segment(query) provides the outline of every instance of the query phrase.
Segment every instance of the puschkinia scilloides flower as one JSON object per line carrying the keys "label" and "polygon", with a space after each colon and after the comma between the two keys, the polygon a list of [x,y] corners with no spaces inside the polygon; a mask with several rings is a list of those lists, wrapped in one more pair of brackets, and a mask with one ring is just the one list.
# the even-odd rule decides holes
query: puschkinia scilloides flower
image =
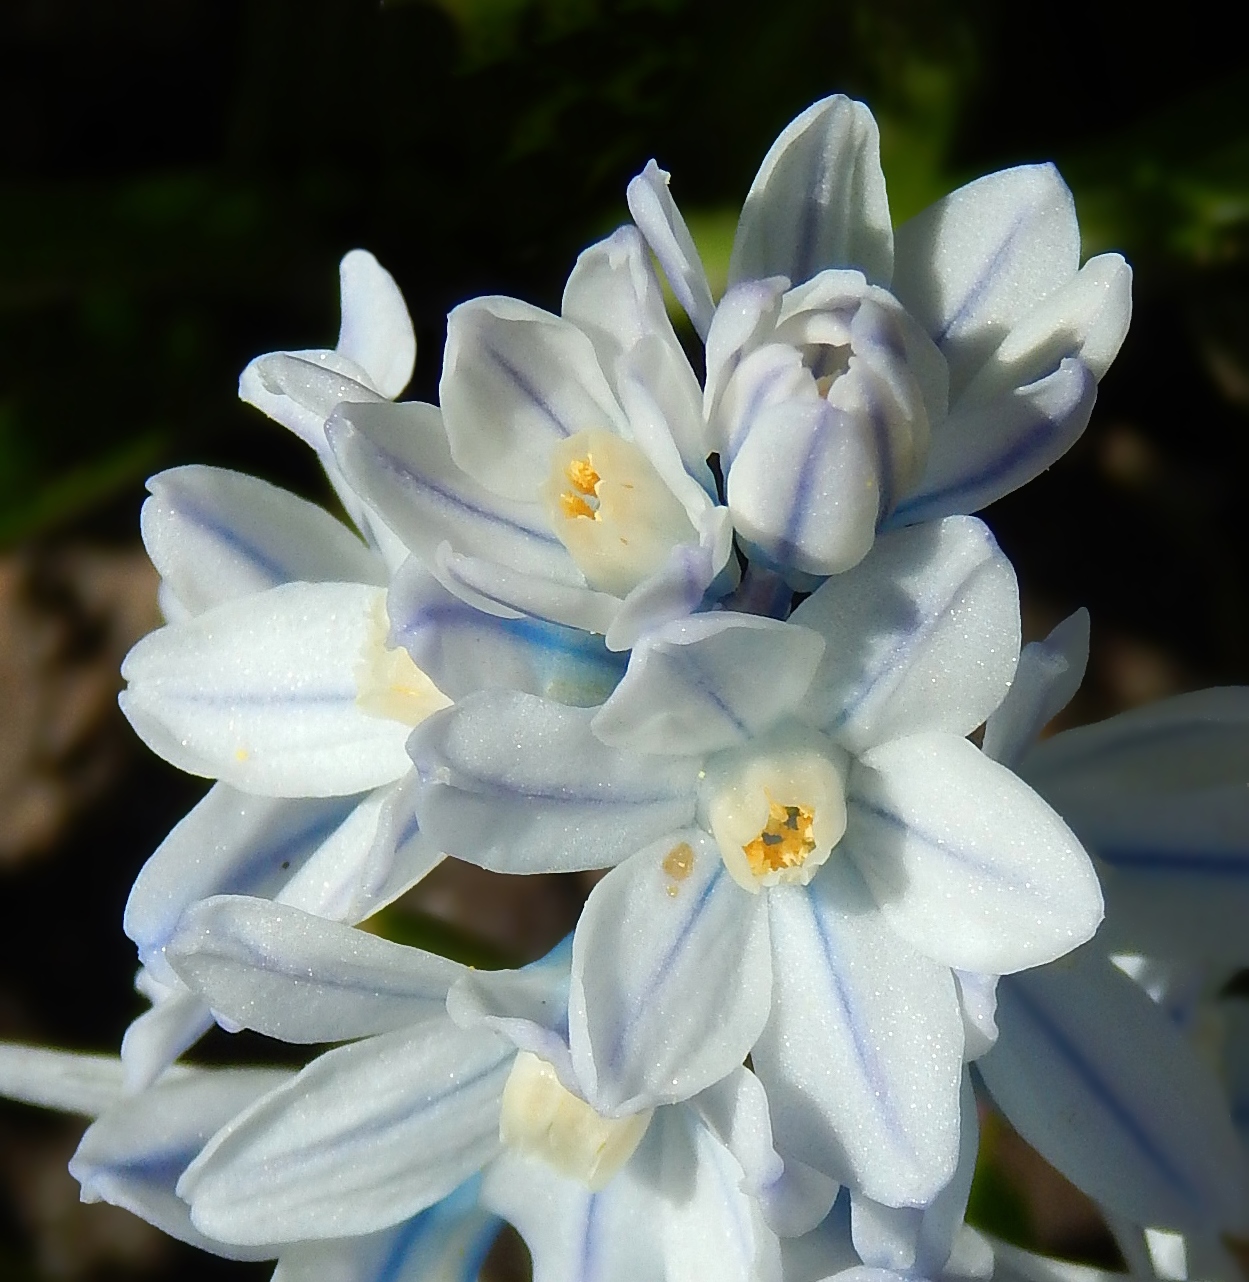
{"label": "puschkinia scilloides flower", "polygon": [[716,500],[701,412],[701,391],[664,308],[660,287],[639,234],[629,226],[582,253],[566,285],[560,316],[504,296],[471,300],[451,312],[438,408],[420,403],[341,405],[326,429],[337,459],[349,481],[445,586],[482,610],[510,618],[520,614],[604,634],[610,649],[626,649],[646,630],[690,612],[732,588],[737,577],[728,512]]}
{"label": "puschkinia scilloides flower", "polygon": [[780,1150],[886,1204],[921,1206],[951,1177],[958,1141],[958,1083],[965,1036],[954,970],[1003,973],[1049,961],[1089,938],[1101,917],[1101,897],[1089,859],[1063,822],[1032,790],[964,738],[1002,702],[1019,658],[1019,616],[1014,574],[982,523],[954,517],[888,535],[856,569],[829,579],[784,622],[720,611],[676,621],[639,642],[617,690],[598,711],[565,708],[521,695],[481,694],[433,716],[414,732],[410,746],[424,782],[416,809],[427,837],[446,852],[509,873],[613,867],[591,894],[574,939],[570,1047],[589,1101],[605,1114],[688,1097],[718,1080],[749,1053],[769,1096]]}
{"label": "puschkinia scilloides flower", "polygon": [[1080,266],[1080,236],[1071,194],[1052,165],[1025,166],[992,174],[959,189],[896,229],[891,225],[876,124],[866,106],[838,95],[817,102],[787,126],[766,156],[747,197],[735,234],[726,295],[715,305],[700,258],[667,186],[669,176],[651,162],[629,187],[629,208],[706,346],[705,409],[709,448],[719,454],[733,524],[749,550],[796,581],[841,572],[861,559],[880,530],[951,514],[973,512],[1030,480],[1063,454],[1086,427],[1100,380],[1123,342],[1130,315],[1130,269],[1118,254],[1099,255]]}

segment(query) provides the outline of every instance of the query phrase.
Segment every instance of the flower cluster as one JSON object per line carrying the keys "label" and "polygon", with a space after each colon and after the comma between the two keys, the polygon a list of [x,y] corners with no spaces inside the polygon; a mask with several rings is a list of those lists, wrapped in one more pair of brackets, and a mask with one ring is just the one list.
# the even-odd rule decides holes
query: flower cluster
{"label": "flower cluster", "polygon": [[[839,95],[814,104],[780,134],[748,193],[718,304],[663,172],[652,162],[627,188],[633,221],[579,256],[556,315],[509,297],[474,298],[451,312],[437,405],[396,401],[414,368],[414,333],[395,281],[363,250],[342,260],[342,327],[335,349],[265,354],[243,371],[239,394],[313,447],[355,528],[259,479],[203,466],[155,476],[141,522],[168,621],[127,657],[122,709],[147,746],[181,769],[216,781],[140,872],[125,913],[151,1008],[128,1029],[119,1060],[0,1048],[0,1089],[96,1118],[71,1165],[85,1196],[115,1202],[210,1252],[279,1261],[275,1280],[473,1278],[504,1220],[528,1243],[539,1282],[807,1282],[1069,1277],[1060,1266],[986,1237],[963,1223],[977,1149],[978,1094],[1102,1206],[1133,1270],[1144,1276],[1234,1278],[1222,1236],[1246,1225],[1244,1102],[1249,1096],[1249,1019],[1221,986],[1248,959],[1249,697],[1211,691],[1039,742],[1040,729],[1072,698],[1088,655],[1086,614],[1023,648],[1013,567],[974,512],[1048,468],[1081,433],[1130,319],[1130,270],[1112,253],[1083,263],[1071,195],[1052,166],[1014,168],[973,182],[894,230],[870,112]],[[523,970],[480,971],[358,928],[450,855],[502,875],[603,870],[569,939]],[[214,1022],[325,1050],[299,1071],[198,1069],[178,1061]],[[702,347],[693,365],[665,304],[665,281]],[[1216,1020],[1227,1092],[1201,1053]]]}

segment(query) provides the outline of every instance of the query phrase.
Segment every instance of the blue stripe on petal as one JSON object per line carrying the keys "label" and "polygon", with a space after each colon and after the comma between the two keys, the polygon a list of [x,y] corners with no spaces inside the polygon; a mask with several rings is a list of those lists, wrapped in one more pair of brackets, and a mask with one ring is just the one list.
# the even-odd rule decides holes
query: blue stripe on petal
{"label": "blue stripe on petal", "polygon": [[514,365],[496,348],[482,338],[479,345],[482,355],[492,361],[496,367],[542,415],[562,437],[567,438],[582,428],[569,425],[562,420],[551,405],[520,369]]}
{"label": "blue stripe on petal", "polygon": [[243,557],[257,570],[269,579],[271,586],[278,586],[297,577],[292,570],[265,551],[257,544],[245,538],[235,529],[219,519],[209,510],[189,502],[181,494],[175,504],[178,515],[191,521],[204,531],[212,535],[228,548]]}
{"label": "blue stripe on petal", "polygon": [[933,338],[944,351],[946,341],[970,315],[992,285],[1009,259],[1010,253],[1033,211],[1029,208],[1019,214],[1008,228],[1004,237],[980,275],[972,282],[960,303],[943,327]]}

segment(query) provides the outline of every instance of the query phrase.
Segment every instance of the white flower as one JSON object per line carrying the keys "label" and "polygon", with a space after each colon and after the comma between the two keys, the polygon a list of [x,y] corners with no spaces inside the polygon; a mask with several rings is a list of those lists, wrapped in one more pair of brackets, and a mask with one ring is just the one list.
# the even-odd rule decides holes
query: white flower
{"label": "white flower", "polygon": [[478,1203],[478,1181],[470,1181],[410,1220],[375,1234],[301,1242],[278,1238],[247,1246],[220,1241],[200,1232],[191,1222],[189,1207],[174,1193],[178,1179],[211,1135],[263,1095],[289,1081],[294,1074],[284,1070],[217,1070],[176,1068],[137,1096],[124,1096],[122,1066],[115,1057],[82,1055],[0,1044],[0,1094],[94,1118],[69,1166],[81,1184],[83,1201],[104,1201],[125,1208],[173,1237],[216,1255],[243,1260],[277,1259],[274,1282],[324,1282],[328,1277],[347,1282],[428,1282],[475,1282],[480,1264],[503,1223]]}
{"label": "white flower", "polygon": [[717,308],[691,238],[667,188],[668,176],[652,162],[629,186],[629,208],[699,333],[706,340],[708,449],[719,453],[733,522],[750,549],[794,579],[837,573],[858,562],[879,530],[978,509],[1029,480],[1060,457],[1086,426],[1100,380],[1123,341],[1130,313],[1130,270],[1119,255],[1100,255],[1079,267],[1079,231],[1070,194],[1052,165],[1019,167],[988,176],[957,190],[896,230],[891,227],[875,121],[863,105],[838,94],[816,103],[787,126],[767,155],[745,201],[733,246],[728,290]]}
{"label": "white flower", "polygon": [[963,1031],[951,968],[1008,971],[1050,960],[1089,938],[1102,913],[1095,875],[1078,842],[1040,797],[964,739],[1001,701],[1015,668],[1019,642],[1016,585],[1009,566],[981,522],[959,516],[892,534],[857,569],[829,580],[784,623],[721,611],[670,624],[639,643],[617,692],[594,714],[511,694],[476,696],[425,721],[409,743],[425,783],[416,809],[425,833],[445,851],[504,872],[619,866],[595,888],[579,923],[574,950],[571,1047],[578,1074],[599,1111],[628,1110],[687,1097],[718,1080],[749,1053],[768,1090],[781,1150],[894,1206],[922,1204],[950,1177],[956,1148]]}
{"label": "white flower", "polygon": [[275,1233],[300,1238],[373,1232],[419,1211],[483,1170],[482,1203],[515,1222],[531,1247],[537,1277],[575,1277],[588,1254],[604,1279],[710,1277],[779,1280],[779,1247],[764,1218],[789,1232],[805,1232],[823,1217],[837,1192],[835,1183],[795,1164],[788,1171],[773,1149],[766,1102],[757,1080],[744,1068],[688,1104],[605,1118],[584,1102],[567,1047],[568,947],[518,972],[474,973],[462,968],[447,1001],[455,1022],[425,1013],[431,963],[452,964],[257,900],[220,898],[195,908],[171,949],[176,967],[210,1002],[262,1032],[309,1042],[372,1034],[363,1041],[325,1054],[218,1133],[178,1184],[200,1229],[243,1244]]}
{"label": "white flower", "polygon": [[729,514],[716,504],[702,426],[699,388],[664,309],[661,291],[638,233],[629,226],[582,253],[566,285],[561,317],[504,297],[474,299],[450,315],[440,406],[350,403],[341,406],[326,429],[340,466],[361,497],[449,589],[486,611],[513,618],[521,614],[605,634],[610,649],[627,649],[642,631],[699,608],[705,598],[733,587]]}

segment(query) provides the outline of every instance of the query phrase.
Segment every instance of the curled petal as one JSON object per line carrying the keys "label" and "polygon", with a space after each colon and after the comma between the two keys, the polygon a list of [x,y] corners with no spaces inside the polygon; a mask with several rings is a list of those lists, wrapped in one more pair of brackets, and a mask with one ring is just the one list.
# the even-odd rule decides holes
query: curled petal
{"label": "curled petal", "polygon": [[307,351],[270,353],[256,358],[244,369],[239,382],[239,398],[258,408],[270,418],[291,430],[324,458],[329,458],[324,428],[326,421],[337,405],[344,403],[373,403],[386,399],[375,388],[369,375],[354,361],[336,351],[317,349]]}
{"label": "curled petal", "polygon": [[691,822],[694,814],[698,761],[649,758],[605,746],[590,730],[591,711],[561,706],[518,693],[486,692],[467,699],[419,726],[408,745],[426,786],[418,810],[424,833],[438,848],[486,868],[510,872],[568,871],[612,866],[640,848]]}
{"label": "curled petal", "polygon": [[1079,359],[1064,359],[1055,371],[1036,382],[1005,392],[986,403],[957,408],[933,434],[926,468],[915,491],[902,499],[886,523],[891,527],[931,520],[950,513],[977,511],[1035,478],[1068,451],[1087,426],[1098,389],[1092,373]]}
{"label": "curled petal", "polygon": [[374,648],[380,650],[381,639],[375,636],[375,617],[381,606],[381,590],[364,585],[291,583],[247,598],[229,601],[193,619],[155,631],[130,650],[121,672],[131,686],[120,697],[122,709],[145,743],[165,759],[190,773],[215,777],[249,792],[294,797],[344,795],[393,781],[407,770],[403,744],[408,727],[399,721],[371,713],[362,706],[361,675]]}
{"label": "curled petal", "polygon": [[921,734],[893,741],[865,753],[854,766],[848,784],[848,825],[845,841],[891,928],[923,953],[960,969],[1002,974],[1053,960],[1089,939],[1102,918],[1102,900],[1096,875],[1085,851],[1061,819],[1030,787],[964,739],[948,734]]}
{"label": "curled petal", "polygon": [[893,533],[878,540],[869,558],[847,573],[828,580],[791,615],[791,622],[810,628],[826,638],[825,658],[813,681],[803,719],[822,728],[854,752],[918,730],[939,729],[962,735],[972,731],[1002,701],[1016,668],[1020,641],[1018,588],[1013,569],[984,524],[972,518],[958,517]]}
{"label": "curled petal", "polygon": [[[814,631],[771,619],[722,612],[695,616],[671,623],[642,639],[633,650],[625,677],[591,722],[595,733],[603,742],[633,751],[664,755],[702,755],[747,741],[799,709],[824,651],[824,640]],[[749,680],[745,674],[771,671],[773,680]]]}
{"label": "curled petal", "polygon": [[920,320],[946,356],[950,366],[952,402],[1014,326],[1046,298],[1076,276],[1079,252],[1079,230],[1071,193],[1052,164],[1016,167],[983,177],[951,193],[900,227],[896,234],[893,293]]}
{"label": "curled petal", "polygon": [[590,894],[575,935],[569,1020],[573,1061],[588,1098],[599,1111],[622,1114],[690,1097],[721,1079],[744,1059],[766,1022],[771,988],[766,909],[763,897],[748,895],[729,877],[714,841],[699,829],[671,832],[615,868]]}
{"label": "curled petal", "polygon": [[346,254],[339,265],[342,314],[337,350],[365,370],[380,393],[388,399],[394,399],[403,391],[411,377],[415,359],[416,343],[413,327],[403,296],[393,278],[368,251],[357,249]]}
{"label": "curled petal", "polygon": [[164,1074],[174,1062],[214,1025],[214,1017],[206,1002],[173,976],[175,982],[167,985],[151,979],[153,990],[150,994],[153,1006],[129,1024],[123,1037],[121,1047],[125,1094],[135,1095],[147,1088]]}
{"label": "curled petal", "polygon": [[627,200],[630,213],[665,274],[675,295],[700,337],[706,339],[715,308],[705,270],[686,224],[669,191],[670,175],[650,160],[641,174],[631,180],[627,189]]}
{"label": "curled petal", "polygon": [[765,157],[744,204],[733,248],[729,277],[731,283],[783,274],[797,285],[829,267],[861,269],[872,282],[888,286],[893,270],[893,237],[884,178],[879,159],[879,131],[866,105],[835,94],[812,105],[785,128]]}

